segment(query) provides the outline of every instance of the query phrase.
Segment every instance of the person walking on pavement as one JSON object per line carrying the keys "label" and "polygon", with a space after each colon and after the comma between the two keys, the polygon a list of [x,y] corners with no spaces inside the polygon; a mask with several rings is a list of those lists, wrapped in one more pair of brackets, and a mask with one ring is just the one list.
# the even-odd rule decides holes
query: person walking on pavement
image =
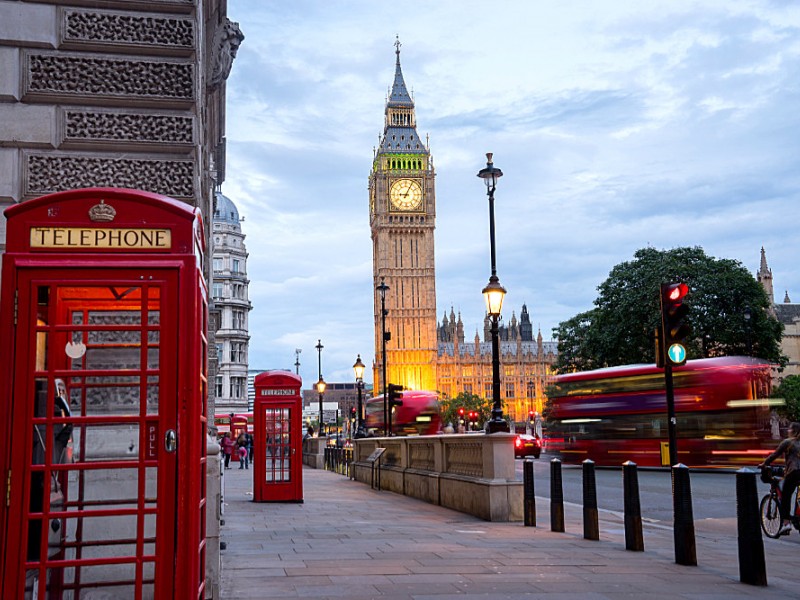
{"label": "person walking on pavement", "polygon": [[221,443],[224,455],[224,469],[230,469],[229,465],[231,457],[233,450],[234,443],[230,436],[230,432],[226,432]]}
{"label": "person walking on pavement", "polygon": [[800,482],[800,422],[794,422],[789,426],[788,437],[781,442],[775,451],[766,458],[759,466],[761,468],[766,467],[777,458],[783,457],[785,461],[785,467],[780,508],[782,523],[779,535],[789,534],[791,530],[791,512],[794,493]]}

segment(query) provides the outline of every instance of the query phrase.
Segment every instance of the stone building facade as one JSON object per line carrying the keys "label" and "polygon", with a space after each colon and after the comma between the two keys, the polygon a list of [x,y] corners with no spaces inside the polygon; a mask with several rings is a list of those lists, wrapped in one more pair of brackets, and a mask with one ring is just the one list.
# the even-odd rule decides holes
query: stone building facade
{"label": "stone building facade", "polygon": [[[524,422],[532,411],[541,413],[546,398],[545,391],[553,376],[553,365],[557,357],[557,341],[544,341],[540,330],[535,340],[527,306],[523,304],[519,321],[513,312],[508,326],[502,325],[499,332],[500,342],[501,392],[505,414],[517,422]],[[485,318],[483,340],[476,331],[473,341],[465,342],[463,322],[451,308],[450,315],[445,314],[438,331],[437,388],[445,397],[454,397],[462,392],[471,393],[487,399],[492,398],[492,351],[489,318]]]}
{"label": "stone building facade", "polygon": [[213,230],[213,252],[212,261],[213,279],[211,297],[218,327],[215,333],[217,368],[212,387],[216,414],[243,413],[248,412],[248,364],[249,332],[248,316],[252,306],[249,299],[249,280],[247,274],[247,254],[238,210],[233,202],[218,191],[212,220]]}
{"label": "stone building facade", "polygon": [[765,250],[762,246],[761,253],[760,265],[756,275],[757,281],[763,286],[768,296],[773,313],[784,326],[781,347],[782,353],[789,358],[789,362],[783,371],[775,374],[774,384],[779,384],[784,377],[791,375],[800,375],[800,304],[791,302],[788,290],[785,291],[783,301],[778,304],[775,299],[772,271],[768,266]]}
{"label": "stone building facade", "polygon": [[[228,20],[226,0],[105,0],[97,3],[84,0],[0,0],[0,209],[53,192],[86,187],[134,188],[166,195],[200,208],[205,218],[207,256],[205,273],[209,289],[213,286],[210,255],[214,248],[210,232],[215,190],[225,179],[225,83],[243,36],[237,24]],[[209,574],[208,597],[213,597],[219,577],[218,524],[209,523],[206,566]],[[215,378],[214,322],[209,323],[209,377]],[[0,216],[0,253],[5,252],[6,224]],[[209,490],[220,487],[218,482],[209,481]],[[207,414],[214,414],[212,397]]]}

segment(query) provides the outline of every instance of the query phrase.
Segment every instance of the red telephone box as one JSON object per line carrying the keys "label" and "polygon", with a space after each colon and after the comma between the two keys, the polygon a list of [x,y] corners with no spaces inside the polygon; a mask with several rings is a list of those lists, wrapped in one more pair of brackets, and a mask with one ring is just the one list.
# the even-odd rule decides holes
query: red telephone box
{"label": "red telephone box", "polygon": [[253,452],[254,502],[284,501],[303,502],[302,469],[302,402],[300,391],[302,379],[289,371],[268,371],[255,376],[254,384],[255,393],[254,410],[254,445]]}
{"label": "red telephone box", "polygon": [[170,198],[133,190],[94,187],[53,194],[7,208],[7,250],[3,257],[0,305],[0,437],[4,503],[0,503],[0,598],[40,600],[93,597],[136,598],[204,598],[206,425],[207,295],[201,266],[205,250],[200,210]]}

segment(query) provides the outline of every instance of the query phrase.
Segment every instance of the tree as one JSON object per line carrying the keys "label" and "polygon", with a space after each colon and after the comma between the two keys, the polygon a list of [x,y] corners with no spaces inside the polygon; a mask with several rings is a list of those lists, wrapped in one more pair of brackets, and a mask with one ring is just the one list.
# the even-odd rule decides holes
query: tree
{"label": "tree", "polygon": [[660,322],[660,287],[661,283],[684,282],[691,288],[685,303],[691,308],[687,320],[692,330],[687,340],[687,350],[690,358],[730,355],[752,355],[783,366],[788,360],[780,352],[780,342],[783,326],[770,312],[769,300],[764,289],[738,261],[708,257],[701,247],[683,247],[670,250],[640,249],[634,255],[634,260],[616,265],[598,289],[599,294],[592,309],[559,324],[553,333],[558,341],[559,354],[555,366],[558,373],[626,364],[655,363],[655,331]]}
{"label": "tree", "polygon": [[478,413],[477,422],[480,426],[491,417],[491,410],[492,406],[491,402],[481,398],[477,395],[465,392],[461,392],[454,398],[445,398],[440,401],[440,412],[443,425],[449,423],[456,427],[459,418],[458,409],[463,407],[465,415],[469,415],[470,411]]}
{"label": "tree", "polygon": [[778,413],[791,421],[800,421],[800,375],[789,375],[783,379],[781,383],[773,390],[772,397],[782,399],[786,402],[782,407],[778,408]]}

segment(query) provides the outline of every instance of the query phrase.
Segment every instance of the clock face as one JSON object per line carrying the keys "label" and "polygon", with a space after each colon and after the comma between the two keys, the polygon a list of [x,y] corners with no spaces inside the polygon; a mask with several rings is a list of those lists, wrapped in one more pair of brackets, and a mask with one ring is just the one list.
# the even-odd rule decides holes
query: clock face
{"label": "clock face", "polygon": [[417,210],[421,207],[423,198],[422,189],[419,181],[410,179],[400,179],[393,183],[390,190],[390,200],[392,207],[398,210],[408,211]]}

